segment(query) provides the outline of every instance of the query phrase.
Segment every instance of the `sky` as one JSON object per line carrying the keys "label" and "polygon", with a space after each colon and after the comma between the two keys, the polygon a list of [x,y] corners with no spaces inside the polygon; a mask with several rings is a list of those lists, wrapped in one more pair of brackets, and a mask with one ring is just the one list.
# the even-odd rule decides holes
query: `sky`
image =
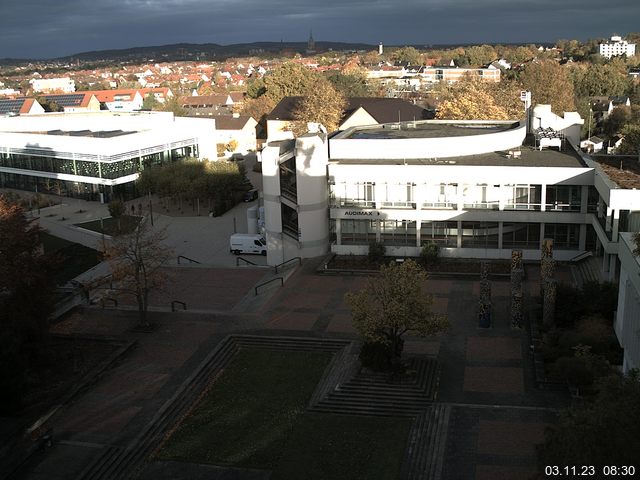
{"label": "sky", "polygon": [[556,42],[559,38],[587,40],[640,30],[640,0],[539,0],[0,0],[0,58],[54,58],[88,51],[183,43],[209,43],[226,44],[268,41],[305,42],[312,29],[314,40],[395,45],[406,45]]}

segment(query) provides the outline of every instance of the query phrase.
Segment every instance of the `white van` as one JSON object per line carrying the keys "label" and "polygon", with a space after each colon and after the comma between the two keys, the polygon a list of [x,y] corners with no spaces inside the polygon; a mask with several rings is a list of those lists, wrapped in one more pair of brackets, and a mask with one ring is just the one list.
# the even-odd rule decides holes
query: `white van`
{"label": "white van", "polygon": [[237,233],[230,236],[230,252],[237,255],[250,253],[253,254],[259,254],[266,256],[267,253],[266,242],[264,238],[261,234],[243,234]]}

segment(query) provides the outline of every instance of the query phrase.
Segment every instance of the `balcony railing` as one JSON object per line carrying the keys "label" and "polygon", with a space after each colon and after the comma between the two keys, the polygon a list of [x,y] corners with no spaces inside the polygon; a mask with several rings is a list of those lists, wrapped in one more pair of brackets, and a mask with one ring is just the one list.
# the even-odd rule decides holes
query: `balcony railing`
{"label": "balcony railing", "polygon": [[449,201],[444,201],[440,202],[423,202],[422,204],[422,208],[425,209],[457,209],[457,202]]}
{"label": "balcony railing", "polygon": [[381,208],[394,208],[415,209],[417,205],[413,202],[401,201],[384,201],[386,202],[381,202]]}
{"label": "balcony railing", "polygon": [[541,203],[506,203],[504,207],[505,210],[520,210],[541,211]]}
{"label": "balcony railing", "polygon": [[499,202],[497,201],[493,201],[489,202],[480,202],[464,203],[463,206],[464,209],[481,209],[498,210],[499,208]]}
{"label": "balcony railing", "polygon": [[580,203],[563,203],[556,202],[550,203],[545,204],[545,211],[554,211],[575,212],[580,212],[581,208]]}

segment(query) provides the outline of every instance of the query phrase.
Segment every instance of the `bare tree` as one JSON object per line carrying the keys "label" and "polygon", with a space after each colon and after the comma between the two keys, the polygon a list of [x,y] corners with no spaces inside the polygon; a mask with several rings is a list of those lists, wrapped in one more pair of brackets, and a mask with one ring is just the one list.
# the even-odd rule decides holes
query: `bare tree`
{"label": "bare tree", "polygon": [[147,327],[151,325],[147,313],[150,292],[161,289],[166,281],[166,275],[162,268],[174,252],[162,243],[166,236],[165,229],[154,229],[145,217],[134,232],[114,238],[110,244],[105,249],[105,255],[111,266],[113,279],[119,291],[135,295],[138,306],[140,325]]}

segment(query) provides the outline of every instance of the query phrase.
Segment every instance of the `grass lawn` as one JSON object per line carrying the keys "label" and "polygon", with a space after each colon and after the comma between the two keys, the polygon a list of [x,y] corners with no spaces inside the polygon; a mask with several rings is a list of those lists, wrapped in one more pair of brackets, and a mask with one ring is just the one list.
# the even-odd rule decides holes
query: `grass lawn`
{"label": "grass lawn", "polygon": [[405,418],[335,415],[315,413],[305,413],[295,427],[287,445],[283,457],[273,473],[273,480],[297,480],[302,478],[310,480],[339,479],[343,480],[398,479],[409,430],[412,420]]}
{"label": "grass lawn", "polygon": [[397,478],[411,421],[407,419],[319,414],[306,413],[305,407],[331,357],[328,353],[290,352],[245,349],[240,351],[200,402],[172,434],[157,455],[158,459],[247,467],[272,470],[274,479],[333,479]]}
{"label": "grass lawn", "polygon": [[45,232],[42,232],[40,236],[45,254],[59,256],[59,264],[54,275],[56,283],[61,285],[81,274],[99,263],[98,252],[95,250],[79,244],[68,241]]}
{"label": "grass lawn", "polygon": [[174,433],[158,455],[164,459],[273,469],[295,423],[304,412],[306,405],[331,357],[329,353],[289,352],[243,349],[235,357],[202,400]]}
{"label": "grass lawn", "polygon": [[118,219],[111,217],[105,218],[102,220],[96,220],[75,225],[75,226],[96,232],[112,236],[118,234],[125,234],[133,232],[139,223],[142,217],[137,216],[123,215]]}

